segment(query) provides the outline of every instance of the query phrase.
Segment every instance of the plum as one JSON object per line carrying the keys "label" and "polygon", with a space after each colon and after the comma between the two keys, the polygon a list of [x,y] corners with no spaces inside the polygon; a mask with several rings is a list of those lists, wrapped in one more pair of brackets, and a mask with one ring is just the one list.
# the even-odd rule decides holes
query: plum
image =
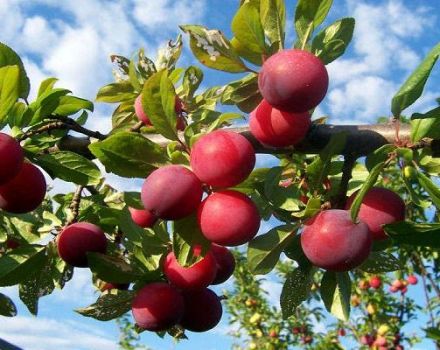
{"label": "plum", "polygon": [[143,209],[138,209],[130,207],[129,206],[129,211],[131,215],[133,222],[139,226],[143,228],[148,228],[153,226],[157,220],[157,217],[153,215],[150,211]]}
{"label": "plum", "polygon": [[321,60],[311,53],[303,50],[295,49],[289,49],[278,52],[265,61],[259,74],[258,81],[259,89],[263,97],[269,104],[278,109],[285,111],[298,113],[305,112],[315,107],[322,101],[326,94],[329,82],[327,70]]}
{"label": "plum", "polygon": [[184,310],[184,299],[177,289],[167,283],[161,282],[156,282],[148,284],[138,291],[132,302],[132,313],[136,323],[141,328],[151,331],[164,331],[171,327],[176,325],[180,321],[183,316]]}
{"label": "plum", "polygon": [[88,267],[87,253],[90,252],[106,253],[107,245],[107,240],[103,231],[96,225],[86,222],[76,222],[64,228],[57,238],[58,253],[61,258],[62,259],[69,264],[76,267]]}
{"label": "plum", "polygon": [[[179,264],[174,253],[170,252],[165,259],[163,267],[163,271],[170,283],[179,288],[187,290],[202,289],[210,285],[215,279],[217,271],[217,267],[215,257],[210,251],[199,261],[190,267],[184,267]],[[194,255],[199,256],[201,252],[200,247],[194,247]]]}
{"label": "plum", "polygon": [[[366,194],[363,199],[358,215],[359,219],[367,224],[374,240],[383,240],[388,238],[388,237],[382,227],[382,225],[404,220],[405,216],[405,203],[396,193],[388,189],[377,187],[372,187]],[[346,209],[349,209],[357,194],[357,192],[350,196],[346,204]]]}
{"label": "plum", "polygon": [[15,139],[8,135],[4,133],[0,133],[0,185],[5,183],[17,176],[22,166],[24,160],[24,156],[23,151],[19,143]]}
{"label": "plum", "polygon": [[187,291],[183,292],[184,304],[184,313],[180,325],[186,329],[195,332],[205,332],[215,327],[219,323],[222,316],[222,306],[219,297],[214,292],[209,289],[201,289],[203,290]]}
{"label": "plum", "polygon": [[235,267],[235,259],[233,255],[230,250],[225,247],[216,244],[212,244],[211,249],[216,261],[217,269],[216,277],[212,283],[214,285],[223,283],[231,277],[234,271]]}
{"label": "plum", "polygon": [[43,174],[36,166],[24,161],[18,174],[11,180],[4,184],[0,185],[0,208],[10,213],[17,214],[21,214],[31,212],[40,206],[44,199],[46,192],[46,182]]}
{"label": "plum", "polygon": [[245,194],[231,190],[224,190],[209,195],[202,203],[198,211],[198,220],[200,228],[204,236],[210,241],[223,246],[237,246],[249,242],[256,234],[259,228],[261,219],[257,208],[253,202]]}
{"label": "plum", "polygon": [[195,142],[191,150],[190,163],[194,172],[201,181],[213,187],[231,187],[240,183],[248,177],[255,165],[256,158],[254,149],[250,142],[242,135],[231,131],[217,130],[203,136]]}
{"label": "plum", "polygon": [[372,245],[372,238],[367,225],[363,222],[353,223],[350,216],[350,212],[346,210],[334,209],[319,212],[319,213],[312,218],[306,221],[301,237],[301,245],[305,255],[314,265],[327,270],[334,271],[348,271],[360,265],[368,258]]}
{"label": "plum", "polygon": [[146,179],[142,187],[141,194],[141,198],[145,209],[161,219],[168,220],[177,220],[185,217],[196,211],[201,201],[203,192],[201,183],[194,173],[181,165],[169,165],[160,168],[152,172]]}
{"label": "plum", "polygon": [[311,125],[311,120],[309,112],[297,113],[284,112],[273,107],[264,99],[250,115],[249,125],[251,132],[256,139],[263,144],[275,147],[281,147],[292,146],[302,141],[306,135]]}

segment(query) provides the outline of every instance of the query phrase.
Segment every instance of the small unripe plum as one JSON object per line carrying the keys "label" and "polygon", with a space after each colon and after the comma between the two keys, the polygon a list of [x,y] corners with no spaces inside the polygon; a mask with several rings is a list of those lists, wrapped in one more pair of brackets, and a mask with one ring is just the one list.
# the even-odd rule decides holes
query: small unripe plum
{"label": "small unripe plum", "polygon": [[[364,197],[360,208],[358,218],[367,224],[373,236],[373,240],[382,240],[388,237],[384,231],[382,225],[404,220],[405,216],[405,204],[401,198],[394,192],[385,188],[373,187],[368,191]],[[349,197],[346,205],[346,209],[349,209],[357,194],[356,192]]]}
{"label": "small unripe plum", "polygon": [[370,287],[369,282],[365,280],[361,280],[360,282],[359,280],[358,287],[362,290],[366,290]]}
{"label": "small unripe plum", "polygon": [[418,283],[418,280],[416,276],[414,275],[409,275],[407,278],[407,280],[408,284],[415,285]]}
{"label": "small unripe plum", "polygon": [[231,131],[221,130],[217,130],[201,137],[196,141],[191,150],[190,163],[194,172],[201,181],[213,187],[232,187],[239,184],[248,177],[254,167],[256,159],[254,149],[250,142],[242,135]]}
{"label": "small unripe plum", "polygon": [[180,325],[186,329],[195,332],[205,332],[215,327],[220,321],[222,314],[222,306],[219,298],[211,289],[205,289],[190,291],[186,291],[183,293],[184,301],[184,308],[185,310]]}
{"label": "small unripe plum", "polygon": [[405,287],[404,282],[399,279],[392,281],[392,287],[397,288],[395,289],[399,290]]}
{"label": "small unripe plum", "polygon": [[312,218],[306,221],[304,229],[301,235],[301,244],[306,257],[315,265],[324,269],[332,271],[347,271],[362,264],[367,258],[371,250],[372,242],[372,238],[367,225],[361,221],[355,224],[351,219],[349,211],[336,209],[331,209],[320,212]]}
{"label": "small unripe plum", "polygon": [[139,226],[144,228],[148,228],[153,226],[157,220],[157,217],[147,210],[143,209],[138,209],[130,207],[129,206],[129,211],[131,215],[133,222],[137,224]]}
{"label": "small unripe plum", "polygon": [[198,220],[200,228],[204,236],[212,242],[225,246],[237,246],[249,242],[256,234],[259,228],[261,219],[257,208],[253,202],[245,194],[231,190],[216,192],[207,197],[202,203],[198,211]]}
{"label": "small unripe plum", "polygon": [[77,267],[88,267],[87,254],[89,252],[106,253],[107,244],[107,240],[104,233],[101,228],[93,224],[86,222],[76,222],[64,228],[57,238],[57,243],[59,256],[66,262],[71,265]]}
{"label": "small unripe plum", "polygon": [[278,334],[276,330],[270,330],[269,332],[269,336],[272,338],[277,338],[278,336]]}
{"label": "small unripe plum", "polygon": [[212,284],[216,285],[224,282],[230,278],[234,271],[235,267],[235,259],[232,253],[226,248],[222,246],[216,244],[212,244],[211,251],[214,255],[217,267],[217,271],[216,276]]}
{"label": "small unripe plum", "polygon": [[311,125],[311,120],[309,112],[297,113],[291,113],[282,111],[272,107],[264,98],[263,100],[250,115],[249,124],[250,130],[254,137],[260,142],[269,146],[280,147],[292,146],[302,141],[306,135]]}
{"label": "small unripe plum", "polygon": [[371,288],[376,289],[380,288],[382,282],[380,277],[378,276],[372,276],[369,281],[369,284]]}
{"label": "small unripe plum", "polygon": [[406,294],[408,290],[407,286],[404,287],[400,290],[402,294]]}
{"label": "small unripe plum", "polygon": [[[217,270],[216,260],[212,252],[208,252],[200,261],[189,267],[184,267],[179,264],[174,253],[170,252],[167,256],[164,262],[163,271],[170,283],[179,288],[187,290],[203,289],[210,285],[214,280],[216,276]],[[200,254],[200,248],[194,248],[194,255],[197,256]]]}
{"label": "small unripe plum", "polygon": [[[149,118],[145,112],[142,106],[142,95],[138,95],[138,96],[135,100],[134,107],[137,118],[147,126],[152,126],[152,124]],[[177,120],[176,125],[177,130],[182,130],[185,128],[183,120],[179,121],[180,115],[182,112],[182,102],[179,97],[176,96],[175,103],[175,110],[177,115],[179,116]]]}
{"label": "small unripe plum", "polygon": [[329,80],[327,71],[321,60],[311,53],[303,50],[295,49],[281,51],[275,54],[265,61],[259,74],[258,81],[259,89],[263,97],[274,107],[280,110],[299,113],[307,111],[315,107],[322,101],[326,94]]}
{"label": "small unripe plum", "polygon": [[46,182],[43,174],[36,166],[24,161],[19,172],[13,179],[2,185],[0,185],[0,208],[8,212],[16,214],[21,214],[31,212],[40,206],[44,199],[46,192]]}
{"label": "small unripe plum", "polygon": [[23,163],[24,157],[23,151],[18,141],[17,141],[12,137],[4,133],[0,133],[0,185],[5,183],[14,178],[19,172],[21,168]]}
{"label": "small unripe plum", "polygon": [[150,283],[139,290],[132,302],[132,313],[136,323],[141,328],[151,331],[164,331],[180,322],[184,312],[184,300],[182,296],[174,287],[162,282],[157,282],[155,283]]}
{"label": "small unripe plum", "polygon": [[374,342],[374,345],[379,346],[385,346],[387,343],[387,339],[385,337],[381,336],[377,336]]}
{"label": "small unripe plum", "polygon": [[371,335],[367,334],[368,335],[362,335],[360,338],[360,340],[361,344],[370,346],[373,345],[374,341],[374,339]]}
{"label": "small unripe plum", "polygon": [[201,183],[194,173],[181,165],[169,165],[160,168],[152,172],[146,179],[142,187],[141,198],[145,209],[149,211],[154,215],[165,220],[177,220],[185,217],[196,211],[201,201],[203,192]]}
{"label": "small unripe plum", "polygon": [[345,336],[346,334],[346,332],[344,328],[342,328],[338,330],[338,335],[341,336]]}
{"label": "small unripe plum", "polygon": [[12,250],[17,248],[21,245],[20,242],[16,241],[15,239],[9,238],[6,241],[6,246],[7,248]]}
{"label": "small unripe plum", "polygon": [[392,285],[389,289],[391,293],[395,293],[400,289]]}

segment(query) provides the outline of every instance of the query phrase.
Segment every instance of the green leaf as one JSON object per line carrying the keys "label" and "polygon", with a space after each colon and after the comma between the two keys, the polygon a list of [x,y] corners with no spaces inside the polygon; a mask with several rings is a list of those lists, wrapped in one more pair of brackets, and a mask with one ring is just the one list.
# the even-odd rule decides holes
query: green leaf
{"label": "green leaf", "polygon": [[55,285],[52,277],[53,264],[54,260],[45,255],[44,265],[38,270],[28,278],[21,282],[19,286],[19,296],[22,301],[27,307],[31,314],[36,316],[38,313],[38,304],[39,298],[43,296],[48,295],[55,289]]}
{"label": "green leaf", "polygon": [[239,42],[250,51],[262,54],[266,52],[266,47],[264,31],[260,19],[259,9],[253,3],[249,2],[242,5],[238,10],[232,21],[232,31]]}
{"label": "green leaf", "polygon": [[258,236],[249,242],[247,255],[248,265],[253,274],[267,274],[274,268],[278,261],[282,252],[289,244],[295,235],[299,225],[284,225],[273,228],[265,234]]}
{"label": "green leaf", "polygon": [[234,37],[233,37],[230,42],[234,50],[239,56],[252,63],[256,65],[261,66],[263,63],[263,57],[260,53],[252,51],[245,46],[242,42],[238,41],[238,39]]}
{"label": "green leaf", "polygon": [[426,82],[440,54],[440,42],[432,49],[423,61],[413,72],[410,76],[400,88],[393,98],[391,108],[392,112],[395,117],[400,117],[401,112],[412,104],[421,96]]}
{"label": "green leaf", "polygon": [[31,121],[31,125],[35,124],[41,121],[46,117],[53,113],[59,105],[61,97],[62,97],[70,93],[70,90],[58,88],[50,90],[45,92],[40,96],[39,96],[35,102],[31,103],[29,107],[33,112],[33,116]]}
{"label": "green leaf", "polygon": [[193,247],[199,244],[202,248],[202,257],[207,252],[210,246],[210,242],[204,237],[198,225],[197,216],[194,214],[183,219],[174,221],[173,224],[173,250],[178,262],[182,266],[191,266],[201,258],[199,257],[195,257],[193,253]]}
{"label": "green leaf", "polygon": [[183,91],[186,98],[191,99],[203,80],[203,71],[199,68],[195,66],[189,66],[185,71],[182,84]]}
{"label": "green leaf", "polygon": [[414,246],[440,248],[440,224],[437,223],[433,224],[418,224],[410,222],[400,222],[382,226],[385,231],[393,240],[395,242],[399,244],[406,244]]}
{"label": "green leaf", "polygon": [[282,209],[289,211],[295,211],[299,210],[300,200],[299,201],[300,194],[300,190],[294,186],[290,186],[286,188],[280,186],[280,182],[283,168],[279,167],[274,167],[268,172],[264,185],[264,192],[267,199],[271,202],[274,207]]}
{"label": "green leaf", "polygon": [[241,119],[245,119],[243,115],[236,113],[230,112],[228,113],[224,113],[219,116],[209,127],[206,131],[206,133],[212,132],[213,131],[226,125],[230,125],[229,121]]}
{"label": "green leaf", "polygon": [[435,139],[440,139],[440,107],[437,107],[423,114],[418,113],[414,113],[411,117],[411,141],[416,142],[423,138],[428,137]]}
{"label": "green leaf", "polygon": [[7,296],[1,293],[0,294],[0,315],[3,316],[9,317],[13,317],[17,315],[17,310],[15,305],[11,299]]}
{"label": "green leaf", "polygon": [[309,186],[312,190],[321,188],[325,178],[328,175],[331,168],[331,161],[333,156],[339,154],[345,146],[347,137],[347,132],[342,132],[332,136],[330,140],[324,149],[315,159],[312,163],[307,166],[306,171]]}
{"label": "green leaf", "polygon": [[94,106],[92,102],[78,97],[72,96],[61,96],[58,106],[53,113],[58,115],[67,116],[75,114],[80,111],[84,109],[88,110],[93,112]]}
{"label": "green leaf", "polygon": [[417,177],[420,184],[425,190],[428,193],[430,198],[435,206],[439,209],[440,207],[440,190],[438,186],[427,176],[425,175],[421,172],[417,172]]}
{"label": "green leaf", "polygon": [[352,38],[355,25],[355,19],[350,17],[338,20],[320,32],[312,41],[312,52],[323,61],[324,64],[328,64],[343,55]]}
{"label": "green leaf", "polygon": [[29,277],[42,268],[45,260],[45,254],[44,247],[38,246],[29,246],[20,247],[0,257],[0,286],[9,286],[17,284]]}
{"label": "green leaf", "polygon": [[327,15],[332,5],[333,0],[299,0],[296,7],[295,16],[295,28],[297,33],[298,41],[300,45],[299,47],[304,47],[305,45],[311,37],[315,28],[316,28],[323,22]]}
{"label": "green leaf", "polygon": [[0,67],[15,65],[19,66],[20,74],[19,72],[20,80],[20,85],[19,83],[20,88],[19,97],[24,98],[24,99],[28,97],[30,89],[30,82],[21,59],[16,52],[6,45],[0,42]]}
{"label": "green leaf", "polygon": [[140,49],[138,55],[138,69],[145,81],[146,80],[153,74],[156,73],[157,70],[153,61],[147,57],[145,56],[144,49]]}
{"label": "green leaf", "polygon": [[39,97],[44,93],[49,91],[52,90],[55,84],[58,80],[57,78],[51,77],[52,78],[48,78],[41,82],[38,92],[37,97]]}
{"label": "green leaf", "polygon": [[123,82],[113,83],[105,86],[101,88],[98,92],[96,99],[97,102],[117,103],[129,100],[134,100],[137,95],[134,90],[130,82],[122,81]]}
{"label": "green leaf", "polygon": [[275,52],[284,49],[285,29],[286,16],[285,1],[283,0],[260,0],[260,14],[261,22],[263,26],[264,32],[270,43]]}
{"label": "green leaf", "polygon": [[432,327],[430,328],[425,329],[426,335],[426,337],[435,340],[436,342],[440,341],[440,330],[436,328]]}
{"label": "green leaf", "polygon": [[244,77],[225,86],[221,98],[221,103],[229,105],[236,105],[244,112],[248,113],[252,111],[258,105],[262,98],[259,92],[258,87],[258,75],[251,73]]}
{"label": "green leaf", "polygon": [[357,222],[357,217],[364,197],[369,190],[373,187],[377,180],[379,175],[383,168],[385,164],[384,162],[377,164],[370,172],[367,178],[361,188],[358,192],[351,206],[351,217],[353,222]]}
{"label": "green leaf", "polygon": [[96,164],[79,154],[68,151],[62,151],[49,154],[44,154],[35,159],[35,162],[42,167],[54,178],[59,178],[65,181],[72,182],[79,185],[99,185],[101,178],[101,174]]}
{"label": "green leaf", "polygon": [[321,296],[327,310],[337,318],[344,321],[348,321],[350,312],[351,281],[348,272],[334,273],[336,272],[326,271],[322,279],[320,288]]}
{"label": "green leaf", "polygon": [[166,71],[159,71],[151,76],[145,83],[142,93],[142,105],[145,112],[157,131],[165,137],[171,140],[178,140],[176,128],[177,117],[175,111],[175,100],[176,96],[172,82],[169,79]]}
{"label": "green leaf", "polygon": [[370,172],[377,164],[385,162],[389,157],[390,153],[391,153],[395,151],[397,147],[395,145],[387,144],[386,144],[375,150],[367,156],[365,163],[366,167]]}
{"label": "green leaf", "polygon": [[135,295],[134,291],[113,290],[113,291],[104,293],[99,297],[95,303],[85,308],[76,309],[75,311],[80,314],[84,316],[89,317],[96,319],[100,321],[107,321],[112,320],[121,316],[131,310],[131,304],[133,299]]}
{"label": "green leaf", "polygon": [[358,269],[364,272],[369,273],[373,273],[373,274],[390,272],[399,270],[403,268],[401,264],[398,259],[391,254],[383,251],[378,251],[374,252],[371,252],[367,260],[358,267]]}
{"label": "green leaf", "polygon": [[116,257],[98,253],[94,253],[88,252],[87,257],[88,263],[91,271],[97,275],[97,277],[104,281],[111,283],[118,283],[122,284],[129,283],[133,282],[139,279],[141,276],[128,262],[121,257]]}
{"label": "green leaf", "polygon": [[[15,65],[13,66],[5,66],[0,68],[0,125],[4,123],[7,115],[11,109],[15,104],[19,96],[20,91],[19,90],[19,67]],[[1,42],[0,47],[1,49]]]}
{"label": "green leaf", "polygon": [[15,104],[9,111],[8,116],[9,114],[9,125],[12,127],[17,126],[15,127],[23,128],[29,125],[30,122],[32,118],[32,112],[27,106],[24,102],[17,101]]}
{"label": "green leaf", "polygon": [[180,27],[184,32],[190,35],[190,46],[193,53],[198,60],[207,67],[227,72],[236,73],[245,72],[247,69],[243,62],[234,50],[231,44],[219,30],[210,30],[203,26],[195,25],[185,25]]}
{"label": "green leaf", "polygon": [[301,303],[307,299],[310,293],[312,282],[312,278],[314,270],[311,265],[304,267],[299,267],[292,271],[287,274],[286,280],[283,286],[281,295],[280,302],[282,313],[283,318],[286,319],[291,316],[295,314],[296,309]]}
{"label": "green leaf", "polygon": [[108,137],[103,141],[93,143],[88,147],[91,151],[101,162],[105,167],[107,172],[111,172],[118,175],[126,177],[137,177],[144,178],[155,169],[169,162],[164,151],[158,145],[137,133],[121,132]]}

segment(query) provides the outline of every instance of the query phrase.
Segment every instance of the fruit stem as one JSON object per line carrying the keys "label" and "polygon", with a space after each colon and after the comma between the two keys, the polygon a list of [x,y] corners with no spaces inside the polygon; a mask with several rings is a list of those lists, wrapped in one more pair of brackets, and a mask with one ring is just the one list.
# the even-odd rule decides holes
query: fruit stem
{"label": "fruit stem", "polygon": [[342,176],[338,192],[331,201],[333,206],[331,207],[341,209],[345,207],[348,188],[349,182],[352,176],[352,171],[354,167],[356,162],[356,158],[354,154],[349,154],[344,156],[344,162],[342,172]]}
{"label": "fruit stem", "polygon": [[78,186],[74,194],[71,202],[69,208],[70,208],[72,213],[72,217],[68,220],[67,220],[65,225],[66,227],[77,221],[79,214],[79,207],[80,205],[82,192],[84,188],[85,187],[81,185],[79,186]]}

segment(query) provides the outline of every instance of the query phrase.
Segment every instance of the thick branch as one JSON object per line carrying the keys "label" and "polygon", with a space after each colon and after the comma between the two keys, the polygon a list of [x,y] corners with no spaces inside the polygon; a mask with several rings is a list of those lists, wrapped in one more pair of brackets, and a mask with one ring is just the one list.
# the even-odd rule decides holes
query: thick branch
{"label": "thick branch", "polygon": [[[239,127],[227,129],[240,133],[248,139],[253,145],[257,153],[270,154],[282,154],[296,152],[311,154],[317,154],[323,150],[333,135],[343,132],[347,132],[347,140],[345,148],[342,150],[341,155],[347,155],[357,157],[366,155],[386,144],[394,144],[395,140],[395,129],[393,125],[387,124],[376,124],[374,125],[317,125],[312,128],[304,141],[295,147],[278,148],[274,148],[263,145],[256,140],[250,132],[248,127]],[[87,148],[90,142],[87,138],[69,136],[62,141],[59,148],[76,152],[83,154],[90,154]],[[425,147],[430,148],[435,156],[440,156],[440,140],[424,140],[415,145],[416,148]],[[402,144],[410,144],[410,126],[403,123],[400,127],[399,137]],[[145,137],[164,147],[171,141],[158,134],[145,134]]]}

